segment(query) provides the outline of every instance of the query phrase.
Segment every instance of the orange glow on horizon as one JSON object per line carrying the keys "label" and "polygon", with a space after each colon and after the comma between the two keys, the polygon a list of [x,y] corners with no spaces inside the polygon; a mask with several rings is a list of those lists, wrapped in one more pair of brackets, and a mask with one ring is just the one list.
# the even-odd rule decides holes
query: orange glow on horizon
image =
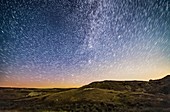
{"label": "orange glow on horizon", "polygon": [[[142,80],[140,79],[122,79],[116,78],[114,79],[107,78],[103,79],[99,79],[95,80],[93,79],[85,82],[88,82],[86,83],[81,84],[70,82],[72,81],[68,81],[63,83],[59,82],[55,82],[51,83],[42,81],[40,82],[30,82],[27,80],[28,81],[21,80],[23,81],[12,80],[4,81],[6,80],[1,80],[0,83],[0,87],[7,87],[22,88],[77,88],[95,81],[111,80],[127,81],[125,80]],[[170,73],[165,74],[167,75],[158,75],[152,78],[143,79],[143,81],[149,81],[150,79],[154,80],[156,79],[160,79],[168,75],[170,75]]]}

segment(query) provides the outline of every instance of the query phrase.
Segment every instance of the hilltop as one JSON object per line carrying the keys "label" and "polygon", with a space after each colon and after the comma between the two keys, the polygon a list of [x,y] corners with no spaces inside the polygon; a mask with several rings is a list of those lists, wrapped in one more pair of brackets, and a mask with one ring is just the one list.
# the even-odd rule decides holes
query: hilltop
{"label": "hilltop", "polygon": [[82,87],[83,88],[96,88],[112,90],[118,91],[122,91],[137,92],[155,93],[157,93],[170,94],[170,75],[167,75],[167,76],[161,79],[145,81],[113,81],[109,80],[103,81],[93,82],[89,84]]}
{"label": "hilltop", "polygon": [[0,88],[0,111],[42,111],[47,112],[45,111],[68,112],[72,111],[75,112],[97,112],[101,111],[106,112],[145,112],[170,112],[170,75],[169,75],[161,79],[146,81],[103,81],[93,82],[89,84],[79,88],[70,88],[66,89],[58,88],[49,89],[13,88]]}

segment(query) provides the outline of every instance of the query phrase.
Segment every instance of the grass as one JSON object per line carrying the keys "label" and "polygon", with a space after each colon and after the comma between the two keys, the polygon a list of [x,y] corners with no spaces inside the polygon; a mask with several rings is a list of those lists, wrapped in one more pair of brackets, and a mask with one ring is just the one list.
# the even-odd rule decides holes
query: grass
{"label": "grass", "polygon": [[[134,81],[128,82],[116,82],[108,81],[93,83],[89,85],[80,88],[60,89],[56,88],[52,89],[34,89],[28,88],[30,89],[24,88],[0,88],[0,111],[28,111],[33,112],[31,111],[44,112],[68,112],[73,111],[73,112],[77,111],[84,112],[97,112],[101,111],[106,112],[104,111],[113,112],[168,112],[170,111],[169,104],[170,106],[169,88],[167,92],[169,81],[169,77],[167,81],[167,79],[160,80],[166,82],[159,82],[159,80],[155,81],[147,82],[132,82]],[[148,87],[152,89],[147,91]],[[166,95],[165,92],[164,87],[166,87]],[[155,84],[162,84],[160,86]],[[146,88],[145,86],[149,84]]]}

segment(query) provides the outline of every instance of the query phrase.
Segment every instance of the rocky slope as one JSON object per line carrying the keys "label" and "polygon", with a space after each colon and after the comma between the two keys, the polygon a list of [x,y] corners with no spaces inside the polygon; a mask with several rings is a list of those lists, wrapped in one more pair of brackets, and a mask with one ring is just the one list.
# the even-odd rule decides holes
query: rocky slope
{"label": "rocky slope", "polygon": [[105,81],[93,82],[88,85],[83,86],[82,88],[95,88],[106,89],[118,91],[123,91],[138,92],[155,93],[157,93],[170,94],[170,75],[167,76],[161,79],[156,80],[142,81]]}

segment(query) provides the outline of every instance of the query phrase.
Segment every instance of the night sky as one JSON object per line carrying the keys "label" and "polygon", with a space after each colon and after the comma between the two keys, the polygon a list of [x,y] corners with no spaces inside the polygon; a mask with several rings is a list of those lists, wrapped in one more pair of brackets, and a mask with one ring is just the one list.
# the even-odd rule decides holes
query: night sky
{"label": "night sky", "polygon": [[146,80],[160,78],[170,73],[170,0],[0,0],[0,86],[31,87],[77,87],[98,80]]}

